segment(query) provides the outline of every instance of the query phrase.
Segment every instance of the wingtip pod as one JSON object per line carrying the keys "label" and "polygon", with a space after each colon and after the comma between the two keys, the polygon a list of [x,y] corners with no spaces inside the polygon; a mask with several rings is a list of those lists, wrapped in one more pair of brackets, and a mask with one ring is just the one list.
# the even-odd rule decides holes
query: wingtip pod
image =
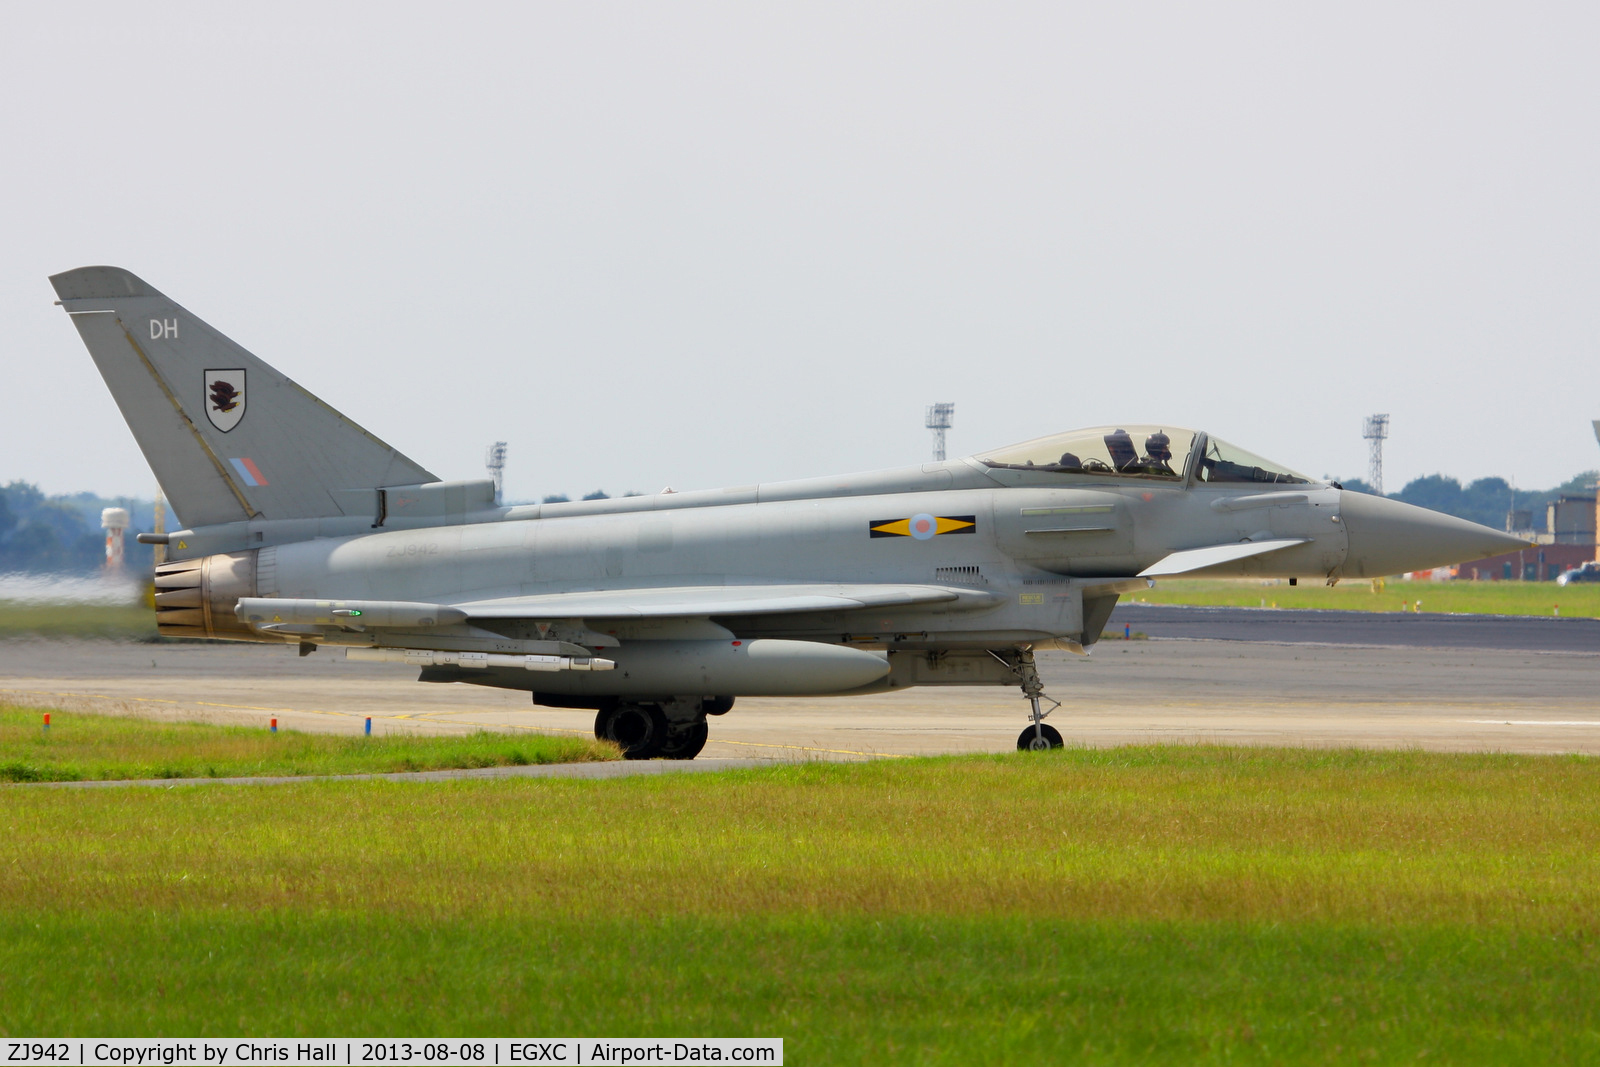
{"label": "wingtip pod", "polygon": [[138,297],[159,297],[163,295],[133,273],[122,268],[104,265],[82,267],[52,275],[49,279],[61,301]]}

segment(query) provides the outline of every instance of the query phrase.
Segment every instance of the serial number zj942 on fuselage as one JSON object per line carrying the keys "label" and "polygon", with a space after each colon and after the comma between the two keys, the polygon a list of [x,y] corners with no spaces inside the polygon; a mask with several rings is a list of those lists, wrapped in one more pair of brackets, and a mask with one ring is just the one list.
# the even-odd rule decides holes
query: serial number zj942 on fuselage
{"label": "serial number zj942 on fuselage", "polygon": [[414,665],[421,680],[526,689],[537,704],[595,709],[597,735],[617,741],[631,758],[693,758],[708,739],[707,716],[728,712],[737,696],[861,694],[932,685],[1019,685],[1032,712],[1018,745],[1044,748],[1061,741],[1044,719],[1035,649],[1087,650],[1098,639],[1119,596],[1168,575],[1258,575],[1327,580],[1384,575],[1489,556],[1523,543],[1495,530],[1310,478],[1209,435],[1168,425],[1119,424],[1058,434],[962,459],[840,477],[561,504],[498,506],[489,480],[443,482],[124,269],[87,266],[50,279],[185,528],[161,537],[170,559],[155,574],[158,627],[164,634],[344,649],[347,656]]}

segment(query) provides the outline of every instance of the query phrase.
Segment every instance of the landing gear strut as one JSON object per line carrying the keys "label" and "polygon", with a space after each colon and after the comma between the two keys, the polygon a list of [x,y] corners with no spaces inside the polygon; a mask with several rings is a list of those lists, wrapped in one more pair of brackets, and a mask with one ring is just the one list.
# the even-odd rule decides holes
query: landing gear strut
{"label": "landing gear strut", "polygon": [[[1055,728],[1044,723],[1043,718],[1062,705],[1044,695],[1042,682],[1037,672],[1033,652],[1029,649],[1018,653],[1013,668],[1019,676],[1023,693],[1030,703],[1032,723],[1019,734],[1017,748],[1023,751],[1041,751],[1063,747],[1063,738]],[[1041,700],[1049,700],[1053,706],[1047,710],[1041,710]]]}

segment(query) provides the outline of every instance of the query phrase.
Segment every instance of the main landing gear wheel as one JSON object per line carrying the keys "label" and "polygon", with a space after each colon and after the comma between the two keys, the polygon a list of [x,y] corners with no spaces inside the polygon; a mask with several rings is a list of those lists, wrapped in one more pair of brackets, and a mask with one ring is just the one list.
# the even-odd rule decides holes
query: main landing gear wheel
{"label": "main landing gear wheel", "polygon": [[595,724],[596,739],[613,741],[621,747],[624,758],[630,760],[650,759],[662,754],[669,737],[669,724],[662,709],[656,704],[619,703],[599,710]]}
{"label": "main landing gear wheel", "polygon": [[1040,751],[1062,748],[1064,743],[1062,736],[1055,728],[1047,724],[1040,723],[1036,726],[1030,725],[1024,729],[1018,739],[1017,746],[1020,751]]}
{"label": "main landing gear wheel", "polygon": [[707,723],[702,719],[696,723],[672,724],[664,744],[657,754],[666,759],[689,760],[695,758],[703,749],[708,740],[709,730]]}

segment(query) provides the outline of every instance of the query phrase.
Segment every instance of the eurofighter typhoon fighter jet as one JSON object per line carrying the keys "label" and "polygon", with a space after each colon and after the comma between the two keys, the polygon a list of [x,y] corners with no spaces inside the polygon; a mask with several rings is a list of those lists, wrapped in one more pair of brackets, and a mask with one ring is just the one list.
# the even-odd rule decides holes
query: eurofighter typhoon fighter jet
{"label": "eurofighter typhoon fighter jet", "polygon": [[1120,595],[1170,575],[1368,578],[1481,558],[1525,543],[1493,529],[1310,478],[1207,434],[1168,425],[1123,424],[1067,432],[960,459],[855,475],[606,500],[498,507],[490,480],[442,481],[127,271],[107,266],[71,270],[50,279],[185,528],[140,540],[167,544],[169,560],[155,574],[157,623],[161,634],[344,649],[347,657],[414,665],[424,682],[463,682],[530,691],[535,705],[596,710],[595,734],[619,743],[628,758],[694,758],[708,740],[707,717],[727,713],[737,697],[865,694],[936,685],[1018,685],[1032,712],[1018,747],[1045,748],[1062,743],[1042,711],[1037,649],[1085,651],[1098,640]]}

